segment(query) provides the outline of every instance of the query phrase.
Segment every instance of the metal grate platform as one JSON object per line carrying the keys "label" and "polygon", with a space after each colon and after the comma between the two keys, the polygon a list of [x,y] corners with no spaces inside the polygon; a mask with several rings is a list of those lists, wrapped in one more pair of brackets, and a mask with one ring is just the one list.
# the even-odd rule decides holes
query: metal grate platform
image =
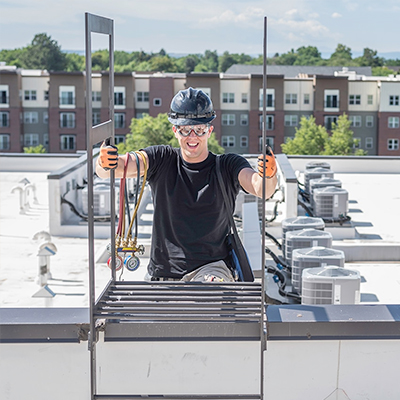
{"label": "metal grate platform", "polygon": [[208,338],[260,340],[260,324],[265,313],[262,306],[262,285],[257,283],[230,283],[174,282],[170,281],[162,282],[134,282],[128,281],[116,282],[110,281],[108,285],[96,303],[95,312],[95,318],[106,320],[106,331],[105,340],[151,340],[155,338],[159,339],[175,340],[197,338],[204,339]]}

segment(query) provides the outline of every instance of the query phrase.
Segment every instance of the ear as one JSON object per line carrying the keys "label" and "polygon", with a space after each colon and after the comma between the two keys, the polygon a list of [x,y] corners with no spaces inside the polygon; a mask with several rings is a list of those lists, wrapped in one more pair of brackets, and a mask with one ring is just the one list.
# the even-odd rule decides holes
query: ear
{"label": "ear", "polygon": [[215,126],[211,125],[208,133],[208,137],[209,139],[213,131],[214,127]]}
{"label": "ear", "polygon": [[175,126],[174,124],[172,127],[172,129],[176,138],[178,139],[179,137],[179,135]]}

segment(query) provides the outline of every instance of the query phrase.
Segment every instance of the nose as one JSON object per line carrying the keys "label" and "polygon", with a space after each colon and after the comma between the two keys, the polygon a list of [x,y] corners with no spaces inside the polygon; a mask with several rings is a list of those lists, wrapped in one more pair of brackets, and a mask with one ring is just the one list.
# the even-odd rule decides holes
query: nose
{"label": "nose", "polygon": [[197,136],[195,133],[194,129],[191,129],[189,134],[188,137],[191,137],[193,135],[194,137],[198,137]]}

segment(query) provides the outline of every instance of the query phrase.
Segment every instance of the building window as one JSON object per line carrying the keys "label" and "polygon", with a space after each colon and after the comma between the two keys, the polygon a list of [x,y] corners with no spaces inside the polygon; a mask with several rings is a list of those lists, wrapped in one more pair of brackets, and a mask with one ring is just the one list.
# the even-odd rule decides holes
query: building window
{"label": "building window", "polygon": [[46,90],[44,92],[44,99],[45,101],[49,100],[49,92],[50,91]]}
{"label": "building window", "polygon": [[[268,93],[267,91],[266,98],[267,96],[266,107],[270,108],[274,108],[274,93]],[[263,103],[263,89],[260,89],[259,98],[259,108],[261,108],[264,106]],[[272,90],[274,90],[273,88]]]}
{"label": "building window", "polygon": [[226,148],[230,147],[234,147],[235,145],[235,136],[230,136],[222,135],[221,140],[222,146]]}
{"label": "building window", "polygon": [[101,92],[99,91],[92,91],[92,101],[95,102],[101,102]]}
{"label": "building window", "polygon": [[324,103],[325,108],[338,108],[339,106],[339,104],[338,95],[326,95],[325,98],[325,105]]}
{"label": "building window", "polygon": [[24,134],[24,146],[27,147],[35,147],[39,145],[39,135],[37,134]]}
{"label": "building window", "polygon": [[24,115],[24,123],[27,124],[35,124],[39,122],[38,116],[38,112],[26,112],[25,110]]}
{"label": "building window", "polygon": [[76,135],[61,135],[60,138],[60,144],[61,150],[75,150],[76,146]]}
{"label": "building window", "polygon": [[240,125],[243,126],[247,126],[248,124],[248,114],[241,114],[240,117]]}
{"label": "building window", "polygon": [[373,95],[368,95],[367,98],[367,104],[369,105],[373,105]]}
{"label": "building window", "polygon": [[332,128],[332,124],[337,122],[338,116],[325,116],[324,119],[324,125],[327,130],[331,130]]}
{"label": "building window", "polygon": [[[266,115],[266,119],[267,123],[266,126],[266,130],[274,130],[274,116],[272,115]],[[260,115],[259,120],[259,129],[262,130],[263,130],[263,115]]]}
{"label": "building window", "polygon": [[242,93],[241,96],[241,102],[244,103],[248,103],[248,94],[246,93]]}
{"label": "building window", "polygon": [[397,95],[393,95],[389,96],[389,105],[391,105],[398,106],[399,104],[399,96]]}
{"label": "building window", "polygon": [[68,112],[70,113],[60,113],[60,127],[63,128],[75,128],[75,113]]}
{"label": "building window", "polygon": [[141,119],[146,115],[148,115],[148,113],[138,112],[137,111],[136,116],[135,118],[137,119]]}
{"label": "building window", "polygon": [[117,106],[124,106],[125,104],[125,92],[123,91],[118,91],[114,92],[114,105]]}
{"label": "building window", "polygon": [[37,91],[35,90],[25,90],[24,93],[24,100],[37,100]]}
{"label": "building window", "polygon": [[162,104],[162,99],[160,98],[154,98],[153,101],[153,105],[157,107],[160,107]]}
{"label": "building window", "polygon": [[[266,144],[270,146],[273,151],[275,150],[274,147],[274,137],[272,137],[266,136]],[[258,151],[261,153],[263,152],[262,143],[263,145],[263,140],[262,136],[259,136],[259,147]]]}
{"label": "building window", "polygon": [[49,143],[49,137],[48,133],[44,133],[43,136],[43,142],[44,146],[48,147]]}
{"label": "building window", "polygon": [[285,115],[284,118],[284,125],[287,126],[297,126],[298,124],[298,116],[296,115]]}
{"label": "building window", "polygon": [[116,129],[125,128],[125,113],[115,113],[114,116],[114,124]]}
{"label": "building window", "polygon": [[9,127],[9,113],[7,112],[0,112],[0,127]]}
{"label": "building window", "polygon": [[310,104],[310,94],[304,94],[304,96],[303,100],[304,104],[308,104],[306,105]]}
{"label": "building window", "polygon": [[399,128],[399,117],[389,117],[388,120],[388,127],[391,128]]}
{"label": "building window", "polygon": [[126,142],[125,141],[125,136],[123,135],[115,135],[114,138],[115,145],[122,143]]}
{"label": "building window", "polygon": [[373,138],[371,137],[366,137],[365,142],[365,148],[368,149],[372,149],[373,147]]}
{"label": "building window", "polygon": [[101,120],[100,119],[100,112],[96,111],[93,111],[92,114],[92,126],[94,126],[99,125]]}
{"label": "building window", "polygon": [[366,116],[366,127],[373,127],[374,125],[374,116]]}
{"label": "building window", "polygon": [[234,103],[234,93],[222,93],[222,102],[225,103]]}
{"label": "building window", "polygon": [[349,120],[351,124],[350,126],[353,127],[362,127],[361,116],[349,116]]}
{"label": "building window", "polygon": [[235,125],[235,114],[222,114],[222,118],[221,122],[223,126],[230,126]]}
{"label": "building window", "polygon": [[240,136],[240,147],[243,148],[247,148],[248,146],[248,136]]}
{"label": "building window", "polygon": [[60,105],[75,105],[75,100],[74,91],[60,91],[60,97],[59,102],[60,100]]}
{"label": "building window", "polygon": [[297,94],[288,93],[286,94],[285,95],[285,104],[297,104]]}
{"label": "building window", "polygon": [[361,95],[349,95],[349,105],[360,105],[361,103]]}
{"label": "building window", "polygon": [[387,144],[388,151],[389,150],[398,150],[399,148],[399,139],[395,139],[391,138],[393,139],[388,139]]}
{"label": "building window", "polygon": [[136,93],[137,102],[148,102],[149,100],[149,92],[146,92],[140,91]]}
{"label": "building window", "polygon": [[8,104],[8,91],[6,90],[0,90],[0,104]]}
{"label": "building window", "polygon": [[9,150],[10,148],[10,135],[8,134],[0,134],[0,150]]}
{"label": "building window", "polygon": [[46,124],[48,123],[48,113],[49,112],[45,111],[43,113],[43,123]]}

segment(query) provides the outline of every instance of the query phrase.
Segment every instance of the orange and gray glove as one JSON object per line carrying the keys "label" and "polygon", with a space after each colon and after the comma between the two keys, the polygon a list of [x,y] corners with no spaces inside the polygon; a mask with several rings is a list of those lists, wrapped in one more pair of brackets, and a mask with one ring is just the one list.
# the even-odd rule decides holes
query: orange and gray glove
{"label": "orange and gray glove", "polygon": [[111,169],[115,169],[117,167],[118,163],[118,150],[116,146],[110,144],[110,138],[107,138],[102,144],[100,148],[99,160],[99,164],[103,169],[107,171]]}
{"label": "orange and gray glove", "polygon": [[266,149],[265,164],[263,160],[263,155],[259,155],[258,160],[258,174],[262,177],[263,177],[264,171],[264,163],[265,165],[265,177],[270,179],[274,177],[275,176],[277,171],[277,167],[275,157],[273,152],[270,146],[266,144]]}

